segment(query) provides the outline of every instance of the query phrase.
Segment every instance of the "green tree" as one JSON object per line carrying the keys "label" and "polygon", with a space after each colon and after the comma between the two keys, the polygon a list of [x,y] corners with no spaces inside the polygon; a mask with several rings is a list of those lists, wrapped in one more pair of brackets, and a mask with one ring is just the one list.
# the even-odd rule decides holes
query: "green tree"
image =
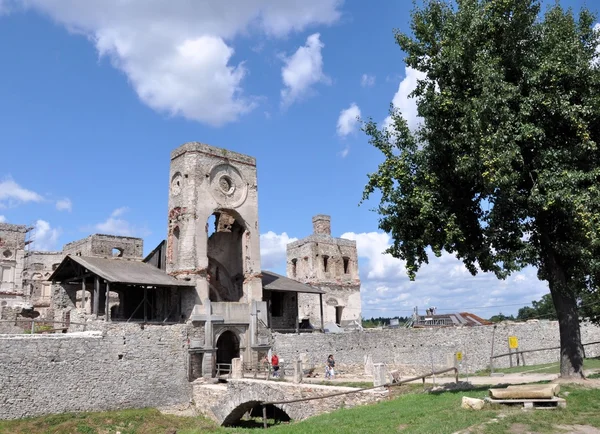
{"label": "green tree", "polygon": [[498,323],[504,321],[514,321],[515,319],[513,315],[507,316],[503,314],[501,312],[498,314],[493,316],[488,320],[493,323]]}
{"label": "green tree", "polygon": [[600,65],[596,48],[600,42],[599,32],[594,30],[594,15],[584,8],[577,16],[556,4],[541,16],[539,0],[426,0],[411,13],[412,36],[396,31],[395,39],[406,55],[406,65],[425,74],[413,93],[422,123],[412,132],[399,110],[391,109],[391,126],[380,128],[371,120],[362,126],[372,144],[386,156],[376,172],[369,175],[364,200],[377,190],[381,193],[379,227],[391,235],[393,242],[387,252],[405,261],[411,280],[432,251],[438,257],[443,249],[456,255],[472,273],[493,271],[500,279],[528,265],[537,266],[539,278],[548,282],[559,322],[561,346],[561,376],[582,376],[583,357],[577,303],[583,296],[596,296],[600,269]]}

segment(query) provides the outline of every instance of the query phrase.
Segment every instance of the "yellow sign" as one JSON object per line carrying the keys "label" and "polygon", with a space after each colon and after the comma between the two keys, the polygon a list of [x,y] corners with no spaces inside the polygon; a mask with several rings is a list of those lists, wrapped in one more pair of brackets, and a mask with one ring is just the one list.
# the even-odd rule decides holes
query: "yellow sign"
{"label": "yellow sign", "polygon": [[457,352],[456,355],[456,360],[460,362],[461,361],[462,361],[463,356],[462,352]]}
{"label": "yellow sign", "polygon": [[515,336],[509,336],[508,341],[509,339],[509,348],[512,349],[518,349],[518,338]]}

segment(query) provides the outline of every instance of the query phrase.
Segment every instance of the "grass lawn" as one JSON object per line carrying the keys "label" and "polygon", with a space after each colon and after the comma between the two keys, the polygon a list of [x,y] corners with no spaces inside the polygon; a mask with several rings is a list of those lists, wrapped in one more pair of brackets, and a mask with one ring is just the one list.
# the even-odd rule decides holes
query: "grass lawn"
{"label": "grass lawn", "polygon": [[[439,394],[428,394],[409,391],[391,400],[372,405],[340,410],[303,421],[277,425],[268,429],[271,433],[325,433],[329,434],[358,433],[452,433],[470,428],[471,433],[493,434],[534,432],[539,433],[558,433],[556,425],[588,425],[600,428],[600,389],[593,389],[572,385],[567,386],[561,385],[561,395],[567,396],[567,409],[536,411],[524,411],[519,407],[498,406],[480,411],[464,410],[460,408],[462,396],[481,398],[487,396],[487,387],[464,392],[447,392]],[[13,434],[114,434],[117,430],[124,434],[162,434],[175,432],[179,434],[220,433],[250,433],[250,429],[236,428],[222,428],[201,417],[179,417],[161,414],[156,410],[144,409],[111,412],[56,415],[15,421],[0,421],[0,433]]]}
{"label": "grass lawn", "polygon": [[[560,362],[527,366],[516,366],[512,368],[498,368],[494,369],[494,373],[534,373],[557,374],[560,372]],[[589,358],[584,360],[584,369],[588,370],[591,369],[600,369],[600,358]],[[487,369],[475,373],[476,376],[489,376],[491,370]]]}

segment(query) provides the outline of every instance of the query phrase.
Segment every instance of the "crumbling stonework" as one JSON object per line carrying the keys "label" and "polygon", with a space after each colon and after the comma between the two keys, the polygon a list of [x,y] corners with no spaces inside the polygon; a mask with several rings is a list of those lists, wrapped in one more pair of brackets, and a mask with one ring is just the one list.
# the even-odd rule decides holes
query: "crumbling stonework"
{"label": "crumbling stonework", "polygon": [[36,311],[40,313],[40,317],[49,319],[53,318],[52,299],[53,292],[57,289],[57,285],[53,285],[48,279],[52,273],[58,266],[66,254],[60,252],[38,251],[26,252],[26,267],[22,273],[23,283],[30,301]]}
{"label": "crumbling stonework", "polygon": [[102,329],[96,332],[44,335],[0,335],[0,389],[4,391],[0,396],[0,419],[11,419],[57,413],[80,411],[95,411],[128,408],[157,407],[189,403],[191,396],[191,387],[187,377],[187,330],[185,325],[156,326],[133,324],[115,324],[98,322],[94,325]]}
{"label": "crumbling stonework", "polygon": [[[502,323],[497,326],[494,334],[494,326],[460,327],[451,327],[435,329],[416,329],[408,328],[357,331],[334,334],[330,333],[324,334],[318,333],[294,335],[273,333],[274,349],[280,357],[286,360],[306,360],[306,364],[319,367],[324,365],[328,354],[334,354],[338,370],[349,372],[363,372],[366,356],[371,355],[373,363],[386,363],[388,370],[399,369],[402,375],[418,372],[430,372],[432,364],[437,368],[452,366],[453,355],[458,351],[463,352],[463,360],[460,368],[461,372],[472,372],[487,368],[490,362],[492,336],[494,336],[494,354],[508,353],[508,336],[517,336],[519,340],[519,348],[523,350],[556,347],[560,345],[558,325],[557,321],[536,321],[524,323]],[[526,365],[559,362],[559,350],[545,351],[525,354]],[[584,322],[581,327],[582,343],[595,342],[600,341],[600,327]],[[586,357],[600,357],[600,344],[585,347]],[[505,357],[496,359],[494,366],[499,367],[509,367],[509,359]]]}
{"label": "crumbling stonework", "polygon": [[[209,385],[200,383],[194,384],[194,400],[199,411],[222,425],[232,425],[238,422],[243,415],[257,406],[261,402],[290,400],[352,391],[358,389],[346,387],[338,387],[245,379],[232,379],[225,385]],[[382,388],[321,399],[285,404],[275,404],[293,420],[301,420],[313,416],[333,411],[342,407],[346,408],[378,402],[388,397],[388,391]]]}
{"label": "crumbling stonework", "polygon": [[[307,237],[287,245],[287,277],[318,288],[327,292],[323,296],[323,314],[325,323],[347,324],[353,321],[360,321],[361,313],[360,284],[356,241],[331,237],[330,216],[318,215],[313,218],[313,234]],[[314,294],[299,294],[299,314],[301,319],[308,318],[313,326],[317,327],[321,324],[319,296]]]}
{"label": "crumbling stonework", "polygon": [[126,259],[134,259],[141,260],[143,256],[143,240],[140,238],[121,236],[98,234],[94,234],[83,239],[66,244],[63,248],[63,255],[72,255],[94,257],[118,257]]}
{"label": "crumbling stonework", "polygon": [[0,308],[4,306],[11,307],[20,306],[25,300],[26,292],[23,286],[22,275],[24,266],[26,237],[27,232],[31,229],[24,225],[17,225],[5,223],[0,223]]}

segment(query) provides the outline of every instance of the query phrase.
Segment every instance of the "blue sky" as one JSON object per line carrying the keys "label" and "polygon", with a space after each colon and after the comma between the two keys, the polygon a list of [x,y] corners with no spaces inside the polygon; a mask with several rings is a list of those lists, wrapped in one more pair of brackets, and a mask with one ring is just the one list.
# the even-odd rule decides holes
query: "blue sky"
{"label": "blue sky", "polygon": [[[199,141],[257,157],[259,184],[259,209],[263,266],[282,273],[285,263],[285,242],[311,234],[311,215],[331,214],[333,234],[358,240],[365,317],[410,314],[414,305],[451,310],[469,309],[484,316],[499,312],[510,313],[548,291],[530,268],[501,283],[490,275],[471,277],[457,260],[446,256],[423,268],[415,283],[408,283],[401,262],[381,254],[390,239],[377,229],[377,215],[371,211],[375,201],[358,207],[367,174],[375,169],[382,158],[357,128],[356,115],[384,121],[391,101],[415,122],[414,103],[405,99],[417,75],[404,67],[402,51],[394,44],[393,28],[408,30],[411,2],[387,0],[371,3],[355,0],[307,0],[301,3],[277,0],[184,1],[138,0],[0,0],[0,137],[2,161],[0,168],[0,220],[36,226],[37,249],[61,249],[62,244],[99,232],[143,237],[147,253],[166,236],[169,152],[186,141]],[[562,5],[580,7],[584,2],[563,0]]]}

